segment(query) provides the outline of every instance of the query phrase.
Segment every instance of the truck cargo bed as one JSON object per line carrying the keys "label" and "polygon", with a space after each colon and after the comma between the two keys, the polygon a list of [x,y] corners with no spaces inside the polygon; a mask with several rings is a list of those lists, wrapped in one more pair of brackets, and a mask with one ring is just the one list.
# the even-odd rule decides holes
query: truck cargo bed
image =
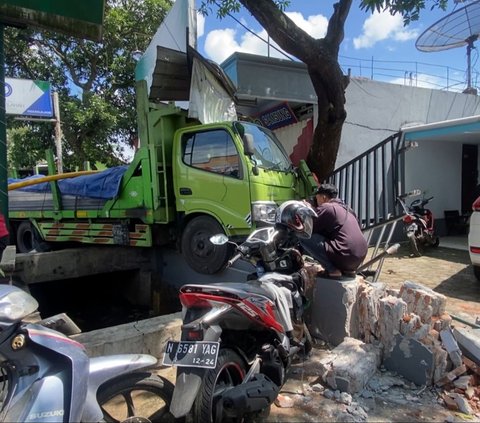
{"label": "truck cargo bed", "polygon": [[[52,192],[45,192],[41,193],[16,190],[14,191],[10,191],[8,195],[9,199],[9,212],[20,211],[54,211]],[[102,208],[108,200],[95,198],[67,195],[62,195],[62,210],[87,210],[97,210]]]}

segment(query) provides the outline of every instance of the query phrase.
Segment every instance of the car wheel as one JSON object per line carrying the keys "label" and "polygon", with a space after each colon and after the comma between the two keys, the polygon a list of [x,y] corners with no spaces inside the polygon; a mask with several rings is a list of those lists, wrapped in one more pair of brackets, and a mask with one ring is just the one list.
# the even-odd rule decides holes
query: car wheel
{"label": "car wheel", "polygon": [[480,266],[473,266],[473,272],[478,282],[479,280],[480,282]]}

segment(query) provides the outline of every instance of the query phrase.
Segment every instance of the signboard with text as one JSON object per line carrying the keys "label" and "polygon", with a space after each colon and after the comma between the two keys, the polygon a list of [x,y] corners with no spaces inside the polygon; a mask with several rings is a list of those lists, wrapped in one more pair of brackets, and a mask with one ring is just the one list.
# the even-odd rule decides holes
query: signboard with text
{"label": "signboard with text", "polygon": [[297,122],[297,118],[287,103],[282,103],[257,115],[255,119],[257,123],[268,128],[268,129],[273,130],[292,124]]}
{"label": "signboard with text", "polygon": [[50,83],[45,81],[39,81],[11,78],[5,78],[5,90],[6,114],[39,117],[53,117],[53,112],[51,90]]}

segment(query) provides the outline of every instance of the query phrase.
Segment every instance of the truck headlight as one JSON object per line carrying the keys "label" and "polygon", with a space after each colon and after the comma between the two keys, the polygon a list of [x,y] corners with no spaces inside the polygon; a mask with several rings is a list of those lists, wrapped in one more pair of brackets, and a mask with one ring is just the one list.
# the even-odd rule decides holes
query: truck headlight
{"label": "truck headlight", "polygon": [[259,222],[263,221],[274,222],[275,218],[276,211],[278,207],[276,203],[272,202],[259,201],[252,203],[252,218],[253,222]]}

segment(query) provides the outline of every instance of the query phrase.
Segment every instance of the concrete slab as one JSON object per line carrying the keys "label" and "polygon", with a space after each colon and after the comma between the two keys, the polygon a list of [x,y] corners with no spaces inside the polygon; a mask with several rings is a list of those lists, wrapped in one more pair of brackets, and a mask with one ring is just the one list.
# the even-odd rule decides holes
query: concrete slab
{"label": "concrete slab", "polygon": [[467,357],[473,361],[478,365],[480,364],[480,329],[472,329],[468,328],[454,327],[453,330],[453,334],[460,348],[465,355]]}
{"label": "concrete slab", "polygon": [[135,322],[106,328],[71,336],[71,338],[83,344],[85,347],[89,356],[94,357],[104,355],[130,353],[143,353],[150,354],[156,357],[161,361],[167,340],[179,340],[181,327],[181,312],[168,315],[160,316]]}
{"label": "concrete slab", "polygon": [[434,359],[433,354],[425,345],[414,339],[404,337],[398,333],[394,339],[394,344],[393,349],[389,352],[385,351],[385,355],[383,365],[389,370],[394,371],[409,380],[420,386],[432,384],[433,373],[434,369]]}
{"label": "concrete slab", "polygon": [[329,356],[320,360],[322,380],[327,383],[330,388],[351,394],[361,392],[364,388],[371,377],[375,374],[380,363],[381,350],[373,344],[366,344],[357,339],[346,337],[342,343],[332,350]]}
{"label": "concrete slab", "polygon": [[142,248],[115,246],[89,246],[87,247],[40,253],[17,254],[15,267],[14,278],[28,284],[75,278],[97,274],[136,269],[150,266],[150,254],[147,248]]}
{"label": "concrete slab", "polygon": [[12,274],[15,269],[16,255],[16,247],[12,245],[8,245],[4,250],[2,256],[1,254],[0,268],[4,273],[6,275]]}
{"label": "concrete slab", "polygon": [[311,321],[308,325],[312,336],[322,339],[335,347],[344,341],[345,336],[354,338],[358,337],[358,316],[356,304],[357,292],[359,284],[357,279],[353,278],[344,278],[337,280],[317,277],[315,283],[313,290],[312,309],[310,313],[311,317]]}

